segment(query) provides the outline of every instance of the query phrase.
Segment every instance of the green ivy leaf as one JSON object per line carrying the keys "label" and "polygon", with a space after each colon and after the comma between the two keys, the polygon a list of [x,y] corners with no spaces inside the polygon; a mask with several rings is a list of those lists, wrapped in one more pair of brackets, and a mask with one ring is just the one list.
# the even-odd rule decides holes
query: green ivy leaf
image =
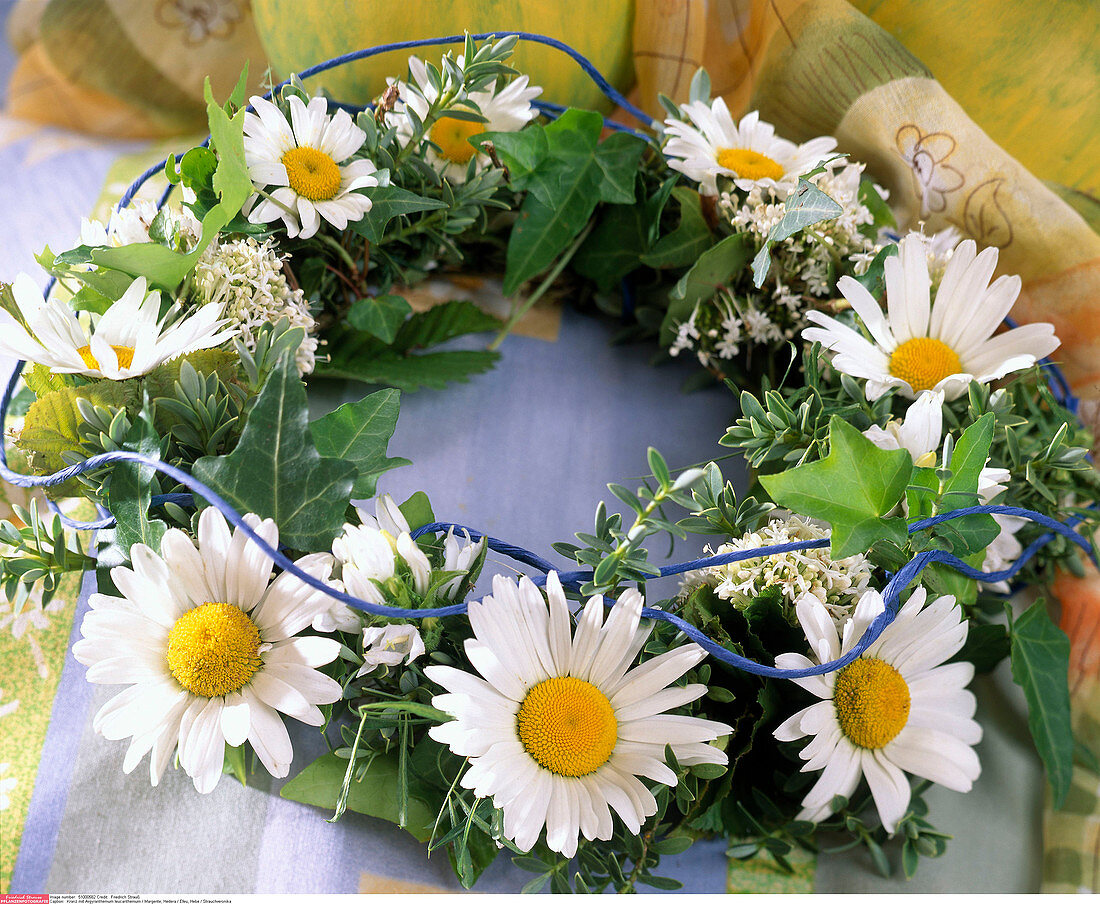
{"label": "green ivy leaf", "polygon": [[394,389],[386,389],[368,395],[359,401],[346,403],[309,425],[313,440],[318,452],[324,457],[351,462],[356,467],[357,475],[351,491],[355,498],[368,498],[374,495],[378,476],[388,470],[410,464],[407,459],[386,457],[387,447],[396,425],[400,406],[400,392]]}
{"label": "green ivy leaf", "polygon": [[1051,786],[1055,809],[1061,807],[1069,790],[1073,770],[1074,740],[1072,732],[1068,683],[1069,640],[1065,633],[1051,621],[1043,600],[1039,600],[1010,625],[1011,653],[1011,668],[1014,681],[1023,689],[1028,705],[1028,725]]}
{"label": "green ivy leaf", "polygon": [[572,109],[544,128],[547,150],[521,182],[529,191],[510,237],[506,255],[504,294],[511,295],[525,282],[545,270],[583,229],[600,201],[617,204],[633,204],[635,176],[639,159],[646,146],[644,141],[624,133],[617,133],[600,143],[599,137],[603,127],[602,117],[593,112]]}
{"label": "green ivy leaf", "polygon": [[758,288],[763,284],[770,267],[770,246],[776,242],[782,241],[810,226],[840,216],[843,212],[843,207],[826,194],[804,178],[800,178],[797,189],[788,197],[782,219],[770,231],[763,246],[753,261],[754,286]]}
{"label": "green ivy leaf", "polygon": [[891,243],[882,248],[875,256],[865,273],[854,278],[867,289],[870,294],[877,299],[881,300],[885,291],[885,262],[888,258],[898,254],[898,245]]}
{"label": "green ivy leaf", "polygon": [[407,301],[399,296],[391,295],[363,298],[355,302],[348,312],[347,321],[354,328],[368,333],[387,343],[392,343],[402,325],[412,310]]}
{"label": "green ivy leaf", "polygon": [[[107,507],[116,519],[116,542],[126,551],[136,543],[142,543],[159,551],[160,541],[168,527],[160,519],[150,519],[148,515],[156,471],[151,467],[134,463],[117,463],[113,468],[108,488]],[[159,461],[161,440],[147,405],[136,416],[122,447]]]}
{"label": "green ivy leaf", "polygon": [[833,415],[829,425],[829,453],[826,458],[805,464],[785,472],[761,477],[761,483],[776,503],[798,513],[822,519],[831,525],[831,556],[841,558],[866,551],[876,540],[887,539],[901,545],[906,542],[907,528],[903,519],[886,517],[905,493],[913,466],[907,450],[881,450],[838,415]]}
{"label": "green ivy leaf", "polygon": [[[311,551],[327,549],[344,524],[344,515],[355,477],[354,464],[321,456],[315,448],[308,427],[308,408],[305,389],[300,380],[291,354],[284,354],[266,381],[247,420],[236,449],[227,456],[205,457],[194,462],[192,473],[242,512],[253,512],[262,517],[272,517],[279,526],[281,542],[293,549]],[[200,496],[196,499],[201,509],[208,504]]]}
{"label": "green ivy leaf", "polygon": [[433,346],[459,336],[474,333],[496,331],[503,325],[500,319],[482,310],[472,302],[464,300],[452,300],[417,313],[404,323],[393,342],[393,348],[403,352]]}
{"label": "green ivy leaf", "polygon": [[[347,809],[398,824],[401,807],[398,790],[398,756],[394,754],[376,754],[360,780],[352,781],[347,801]],[[341,791],[348,762],[329,752],[313,762],[280,789],[280,797],[333,810]],[[410,794],[407,800],[405,829],[422,844],[431,838],[436,815],[435,811],[425,802]]]}
{"label": "green ivy leaf", "polygon": [[639,266],[641,254],[645,250],[647,238],[647,225],[643,205],[615,205],[606,209],[599,222],[572,260],[572,269],[579,274],[596,282],[602,291],[609,291],[625,276]]}
{"label": "green ivy leaf", "polygon": [[349,229],[363,236],[373,244],[382,243],[387,224],[395,218],[418,212],[443,208],[447,206],[442,200],[423,197],[407,190],[391,185],[371,188],[366,192],[372,203],[371,209],[359,220],[348,224]]}
{"label": "green ivy leaf", "polygon": [[537,124],[533,124],[517,132],[487,132],[478,136],[478,143],[491,142],[499,158],[509,172],[509,180],[512,188],[517,191],[524,191],[527,186],[527,181],[549,152],[549,142],[547,138],[545,128]]}

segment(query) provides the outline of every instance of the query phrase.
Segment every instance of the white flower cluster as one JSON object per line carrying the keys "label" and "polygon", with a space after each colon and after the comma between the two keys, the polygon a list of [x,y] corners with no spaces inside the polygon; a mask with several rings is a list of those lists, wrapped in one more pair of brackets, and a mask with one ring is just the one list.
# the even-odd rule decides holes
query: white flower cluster
{"label": "white flower cluster", "polygon": [[[793,612],[795,602],[805,594],[813,595],[838,622],[847,617],[852,606],[867,588],[873,568],[864,555],[860,554],[837,560],[830,559],[828,547],[764,556],[709,568],[703,573],[705,582],[714,586],[718,597],[735,603],[746,602],[772,588],[778,588],[787,607]],[[774,520],[761,529],[722,545],[714,552],[707,548],[708,554],[721,554],[776,545],[828,538],[828,531],[811,522],[792,516],[786,520]]]}
{"label": "white flower cluster", "polygon": [[[843,207],[843,214],[771,246],[772,265],[765,285],[758,291],[746,280],[744,291],[739,287],[721,292],[712,300],[698,304],[687,321],[677,325],[677,334],[668,352],[675,357],[685,350],[693,350],[702,365],[722,369],[720,361],[735,358],[751,345],[774,347],[795,337],[806,324],[804,314],[817,299],[832,295],[836,270],[865,271],[882,246],[859,230],[875,221],[872,212],[858,198],[863,165],[859,164],[835,165],[810,180]],[[718,208],[737,233],[751,234],[755,251],[762,248],[768,234],[784,215],[785,195],[772,186],[760,182],[747,191],[727,191],[718,196]],[[876,189],[885,198],[885,189]]]}
{"label": "white flower cluster", "polygon": [[[383,588],[401,572],[408,575],[412,587],[420,596],[428,592],[432,576],[432,567],[427,557],[412,538],[409,524],[393,499],[387,494],[377,499],[375,517],[360,511],[360,525],[345,524],[342,534],[333,541],[332,553],[341,567],[341,581],[349,594],[378,605],[392,605]],[[444,540],[444,571],[468,571],[476,561],[485,543],[484,537],[473,544],[467,535],[464,543],[455,537],[452,529]],[[336,627],[343,631],[357,631],[360,623],[359,615],[344,603],[336,602],[326,617],[313,625],[319,630],[331,630]],[[439,588],[439,597],[453,600],[463,577],[457,576]]]}
{"label": "white flower cluster", "polygon": [[259,242],[249,236],[222,242],[214,242],[203,254],[194,270],[194,283],[200,304],[224,303],[224,317],[238,327],[241,340],[250,351],[255,351],[257,330],[265,323],[275,324],[285,317],[291,326],[303,328],[307,334],[297,350],[296,363],[301,375],[313,372],[318,347],[317,326],[301,289],[291,289],[282,268],[283,258],[270,241]]}

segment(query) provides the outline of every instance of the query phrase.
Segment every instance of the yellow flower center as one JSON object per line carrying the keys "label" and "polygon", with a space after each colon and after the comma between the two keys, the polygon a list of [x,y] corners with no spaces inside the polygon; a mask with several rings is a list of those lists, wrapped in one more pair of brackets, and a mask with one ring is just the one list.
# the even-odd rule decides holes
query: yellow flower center
{"label": "yellow flower center", "polygon": [[430,129],[430,139],[438,146],[441,156],[456,164],[466,164],[475,155],[475,148],[466,140],[486,131],[486,124],[444,116],[437,120]]}
{"label": "yellow flower center", "polygon": [[717,158],[718,165],[734,172],[740,177],[753,180],[768,178],[775,180],[781,179],[785,172],[782,166],[774,160],[762,154],[751,150],[738,148],[723,148],[718,151]]}
{"label": "yellow flower center", "polygon": [[856,746],[867,749],[879,749],[889,743],[906,725],[910,709],[910,691],[904,679],[891,665],[878,658],[861,658],[842,669],[837,676],[834,687],[834,703],[840,728],[846,737]]}
{"label": "yellow flower center", "polygon": [[554,677],[539,683],[529,690],[517,714],[517,733],[522,746],[540,765],[558,775],[580,777],[594,772],[610,758],[617,741],[617,722],[610,701],[596,686],[574,677]]}
{"label": "yellow flower center", "polygon": [[962,365],[958,354],[941,340],[929,337],[916,337],[900,344],[891,355],[889,363],[890,374],[906,381],[915,392],[934,388],[942,379],[962,371]]}
{"label": "yellow flower center", "polygon": [[338,194],[341,184],[341,174],[338,165],[330,156],[319,150],[309,147],[294,147],[282,156],[281,161],[286,170],[290,187],[300,196],[312,201],[330,200]]}
{"label": "yellow flower center", "polygon": [[166,659],[171,672],[181,685],[194,694],[204,697],[222,696],[241,689],[263,665],[259,655],[260,637],[257,625],[241,610],[232,604],[208,602],[190,610],[178,619],[169,634]]}
{"label": "yellow flower center", "polygon": [[[116,355],[119,369],[125,369],[130,367],[132,363],[134,355],[134,348],[130,347],[111,345]],[[92,353],[89,344],[76,349],[78,353],[84,362],[89,368],[98,370],[100,367],[99,363]]]}

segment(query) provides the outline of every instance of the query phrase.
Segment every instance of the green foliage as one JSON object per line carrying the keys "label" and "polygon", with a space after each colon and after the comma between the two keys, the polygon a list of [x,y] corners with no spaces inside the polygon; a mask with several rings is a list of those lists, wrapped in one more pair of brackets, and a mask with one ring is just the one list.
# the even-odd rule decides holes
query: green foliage
{"label": "green foliage", "polygon": [[866,551],[875,542],[884,538],[901,545],[907,540],[907,528],[904,519],[888,516],[904,495],[912,467],[912,460],[905,450],[881,450],[853,427],[835,414],[830,422],[828,455],[824,459],[804,464],[783,473],[761,477],[761,483],[777,503],[796,512],[825,520],[831,525],[831,556],[836,559]]}
{"label": "green foliage", "polygon": [[411,307],[405,299],[394,295],[382,295],[380,296],[363,298],[354,303],[349,310],[347,320],[348,324],[355,329],[365,332],[387,344],[394,341],[401,326],[412,311]]}
{"label": "green foliage", "polygon": [[387,226],[394,219],[425,211],[444,209],[449,206],[440,199],[423,197],[393,185],[384,185],[371,190],[370,195],[372,206],[363,218],[349,224],[349,228],[375,244],[381,243]]}
{"label": "green foliage", "polygon": [[[221,229],[231,222],[254,189],[245,162],[243,138],[244,110],[239,111],[231,118],[223,108],[214,102],[208,78],[204,86],[212,142],[217,151],[217,165],[210,177],[213,190],[220,200],[202,217],[202,230],[199,242],[187,253],[182,253],[155,242],[143,243],[112,248],[86,249],[87,259],[101,268],[119,271],[133,277],[147,277],[150,286],[170,291],[176,288],[194,267],[199,258]],[[198,161],[193,160],[189,166],[189,173],[198,169],[208,173],[209,157],[201,154]]]}
{"label": "green foliage", "polygon": [[[800,176],[797,187],[786,200],[783,217],[769,232],[764,244],[754,259],[752,266],[754,287],[759,288],[763,283],[771,266],[770,249],[773,243],[784,240],[801,231],[820,222],[836,218],[843,213],[843,207],[807,180],[806,176]],[[820,167],[813,172],[821,172]]]}
{"label": "green foliage", "polygon": [[63,457],[65,453],[74,453],[83,458],[80,431],[82,420],[77,405],[82,400],[107,408],[136,408],[141,389],[136,381],[102,381],[80,386],[67,386],[44,394],[31,405],[26,415],[23,428],[14,444],[28,454],[32,468],[39,473],[49,473],[65,467],[69,462]]}
{"label": "green foliage", "polygon": [[354,498],[367,498],[374,495],[378,476],[388,470],[410,464],[405,458],[387,458],[386,450],[396,425],[400,407],[400,393],[392,388],[373,393],[356,402],[346,403],[323,417],[310,423],[309,427],[316,449],[324,457],[348,461],[356,466],[357,475],[351,491]]}
{"label": "green foliage", "polygon": [[675,335],[675,322],[687,319],[697,304],[711,298],[745,267],[751,253],[751,238],[747,234],[741,233],[726,237],[699,256],[696,262],[679,281],[670,293],[668,308],[661,326],[661,337],[664,344],[670,343]]}
{"label": "green foliage", "polygon": [[175,464],[190,463],[203,456],[214,456],[230,451],[239,434],[242,421],[243,392],[234,384],[224,383],[216,370],[201,372],[188,360],[180,360],[178,368],[178,375],[171,385],[171,395],[162,395],[155,398],[156,426],[173,440],[172,458]]}
{"label": "green foliage", "polygon": [[701,197],[698,192],[685,186],[678,186],[672,190],[672,198],[677,202],[680,216],[677,226],[655,241],[651,249],[640,257],[641,263],[657,269],[690,267],[713,245],[713,236],[702,211]]}
{"label": "green foliage", "polygon": [[528,191],[508,243],[504,287],[505,294],[513,294],[527,281],[545,270],[587,225],[598,203],[633,204],[635,172],[646,143],[625,133],[616,133],[600,142],[603,120],[594,112],[570,109],[546,126],[532,125],[517,133],[487,133],[482,139],[491,141],[509,169],[512,188]]}
{"label": "green foliage", "polygon": [[[379,753],[373,756],[357,770],[346,795],[345,806],[349,810],[400,824],[401,811],[404,807],[404,827],[418,842],[425,843],[431,836],[435,813],[428,804],[416,797],[409,797],[402,801],[398,793],[398,759],[396,755]],[[328,809],[336,808],[349,763],[335,753],[328,753],[313,762],[280,789],[280,797]]]}
{"label": "green foliage", "polygon": [[77,533],[67,533],[58,514],[47,519],[39,514],[37,499],[32,499],[28,510],[12,504],[12,511],[19,524],[12,520],[0,520],[0,542],[8,547],[0,557],[0,582],[10,606],[10,614],[17,618],[26,607],[39,605],[30,597],[36,586],[41,586],[41,605],[46,606],[57,591],[61,577],[69,573],[80,573],[95,566],[95,559],[86,555]]}
{"label": "green foliage", "polygon": [[22,375],[25,384],[36,397],[40,397],[48,393],[62,389],[67,386],[73,385],[71,376],[53,373],[46,365],[35,363],[27,366],[24,370]]}
{"label": "green foliage", "polygon": [[698,508],[691,516],[678,522],[678,526],[690,533],[718,534],[733,537],[738,537],[757,528],[764,516],[776,507],[770,503],[760,502],[750,495],[739,502],[732,483],[723,481],[722,473],[714,462],[709,462],[703,470],[703,477],[692,490],[692,496]]}
{"label": "green foliage", "polygon": [[648,551],[640,544],[651,535],[661,531],[680,538],[687,536],[684,528],[665,517],[662,507],[669,502],[692,511],[698,510],[699,504],[686,493],[704,474],[700,469],[689,469],[673,480],[667,464],[657,450],[650,446],[647,455],[656,486],[643,482],[636,494],[617,484],[609,484],[607,488],[636,514],[630,529],[624,530],[621,516],[615,512],[609,516],[603,501],[597,506],[593,534],[577,533],[576,537],[586,545],[582,547],[567,543],[556,543],[552,546],[557,552],[593,569],[593,578],[580,587],[583,594],[611,593],[621,581],[643,581],[660,573],[648,560]]}
{"label": "green foliage", "polygon": [[[154,487],[159,489],[155,468],[134,463],[119,463],[113,466],[106,505],[116,519],[116,542],[128,551],[134,543],[142,543],[156,550],[160,548],[160,541],[167,528],[163,521],[149,518],[149,508]],[[162,441],[154,424],[150,408],[147,401],[136,417],[122,445],[123,449],[137,453],[154,460],[161,459]]]}
{"label": "green foliage", "polygon": [[1007,603],[1005,608],[1010,618],[1011,666],[1014,681],[1022,687],[1028,704],[1028,725],[1051,786],[1054,807],[1060,808],[1066,799],[1072,778],[1075,745],[1071,726],[1070,703],[1067,675],[1070,649],[1069,637],[1049,618],[1044,600],[1039,600],[1015,621],[1011,621],[1011,610]]}
{"label": "green foliage", "polygon": [[423,353],[419,351],[463,335],[497,329],[502,323],[469,301],[449,301],[413,315],[402,323],[389,343],[377,337],[377,331],[340,327],[330,334],[331,355],[328,362],[318,364],[315,373],[319,376],[341,377],[376,384],[389,385],[408,392],[423,387],[438,389],[453,381],[467,381],[470,376],[489,370],[499,357],[498,352],[487,350],[461,350]]}
{"label": "green foliage", "polygon": [[[308,427],[308,408],[304,386],[299,379],[291,354],[283,355],[255,402],[235,450],[227,456],[201,458],[193,464],[192,473],[241,512],[251,512],[274,519],[280,528],[280,541],[293,549],[309,551],[328,549],[333,538],[339,533],[356,473],[354,464],[321,456],[315,448]],[[208,504],[199,497],[195,499],[200,508]]]}

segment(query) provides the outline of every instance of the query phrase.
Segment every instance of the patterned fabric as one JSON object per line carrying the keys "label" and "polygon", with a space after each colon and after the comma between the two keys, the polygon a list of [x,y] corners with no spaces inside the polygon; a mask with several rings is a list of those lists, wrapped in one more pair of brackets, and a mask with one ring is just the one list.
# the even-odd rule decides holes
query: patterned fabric
{"label": "patterned fabric", "polygon": [[250,87],[258,88],[267,62],[254,28],[249,0],[20,0],[11,14],[8,32],[19,57],[9,85],[7,115],[113,137],[147,137],[194,132],[206,125],[203,81],[208,75],[215,94],[221,98],[232,90],[246,61],[250,67]]}

